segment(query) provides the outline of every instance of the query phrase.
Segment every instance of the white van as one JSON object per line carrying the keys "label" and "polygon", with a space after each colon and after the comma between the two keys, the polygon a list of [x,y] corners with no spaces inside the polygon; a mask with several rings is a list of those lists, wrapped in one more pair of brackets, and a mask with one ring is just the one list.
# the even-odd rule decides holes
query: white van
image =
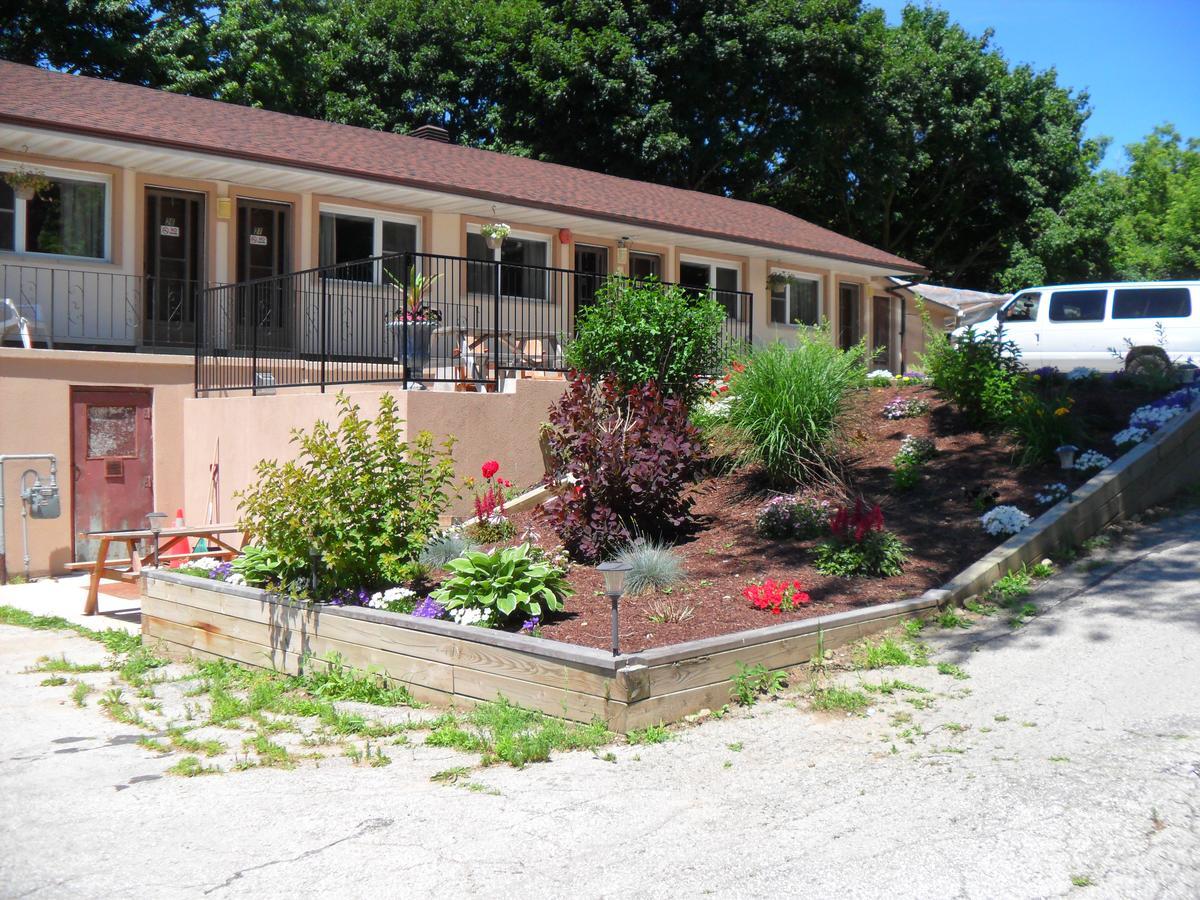
{"label": "white van", "polygon": [[[1051,365],[1065,371],[1081,366],[1107,371],[1192,361],[1200,365],[1200,281],[1181,281],[1062,285],[1036,287],[1020,291],[993,316],[973,326],[978,333],[1003,327],[1004,335],[1020,348],[1024,365],[1030,369]],[[956,337],[966,329],[956,329]]]}

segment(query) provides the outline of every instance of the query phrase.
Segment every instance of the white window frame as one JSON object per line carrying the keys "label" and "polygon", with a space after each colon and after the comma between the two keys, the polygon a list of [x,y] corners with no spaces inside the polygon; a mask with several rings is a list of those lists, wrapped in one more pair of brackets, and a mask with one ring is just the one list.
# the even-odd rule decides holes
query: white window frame
{"label": "white window frame", "polygon": [[[320,265],[320,217],[325,214],[373,221],[372,244],[372,257],[382,256],[383,226],[385,222],[416,226],[416,252],[422,252],[423,242],[422,217],[360,207],[321,203],[318,209],[317,223],[318,239],[318,265]],[[374,271],[372,280],[368,282],[345,279],[330,278],[329,281],[343,281],[349,284],[368,284],[381,285],[383,281],[382,264],[378,262],[373,265]]]}
{"label": "white window frame", "polygon": [[[817,287],[817,326],[825,319],[824,306],[823,277],[816,274],[783,269],[772,269],[769,275],[781,275],[789,279],[801,280],[815,283]],[[786,292],[786,304],[787,322],[777,322],[771,318],[771,307],[774,301],[773,294],[774,286],[769,284],[769,288],[767,300],[770,305],[767,311],[768,322],[771,326],[795,328],[814,327],[796,321],[795,310],[795,299],[792,294],[792,284],[785,284]]]}
{"label": "white window frame", "polygon": [[[55,167],[29,167],[51,179],[96,183],[104,185],[104,209],[103,216],[104,226],[103,257],[98,257],[51,253],[25,250],[28,201],[14,197],[14,245],[12,250],[0,249],[0,253],[16,255],[37,259],[68,260],[95,264],[112,262],[112,239],[113,221],[112,212],[113,196],[112,177],[107,175]],[[17,170],[21,165],[13,161],[0,161],[0,175]]]}
{"label": "white window frame", "polygon": [[[525,241],[543,243],[546,247],[546,260],[545,269],[553,268],[553,246],[551,237],[547,235],[513,229],[506,238],[510,237]],[[550,274],[547,270],[545,281],[545,296],[541,298],[511,295],[503,295],[508,299],[513,299],[550,304],[555,301],[551,296],[551,287]],[[482,226],[478,224],[469,224],[466,229],[466,233],[471,234],[482,235]],[[497,247],[491,251],[493,261],[501,262],[502,247]]]}
{"label": "white window frame", "polygon": [[682,286],[681,275],[681,269],[684,264],[705,266],[709,269],[708,280],[708,289],[714,296],[721,291],[716,286],[715,270],[719,268],[735,271],[737,278],[735,311],[736,315],[731,321],[743,322],[742,269],[742,264],[737,262],[687,255],[681,255],[677,262],[676,282]]}

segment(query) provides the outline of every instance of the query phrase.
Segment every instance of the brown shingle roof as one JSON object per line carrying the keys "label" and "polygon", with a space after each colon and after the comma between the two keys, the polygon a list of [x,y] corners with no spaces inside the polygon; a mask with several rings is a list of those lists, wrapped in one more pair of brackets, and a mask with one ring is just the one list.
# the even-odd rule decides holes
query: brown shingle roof
{"label": "brown shingle roof", "polygon": [[613,221],[870,264],[897,271],[921,271],[916,264],[764,205],[626,179],[504,154],[250,108],[0,61],[0,121],[235,157],[357,177]]}

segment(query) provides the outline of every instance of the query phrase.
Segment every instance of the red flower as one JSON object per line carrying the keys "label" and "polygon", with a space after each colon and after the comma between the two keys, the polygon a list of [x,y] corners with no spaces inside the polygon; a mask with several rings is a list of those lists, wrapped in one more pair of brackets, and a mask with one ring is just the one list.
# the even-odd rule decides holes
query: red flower
{"label": "red flower", "polygon": [[745,365],[739,362],[733,362],[731,366],[734,372],[741,373],[745,371],[746,367]]}
{"label": "red flower", "polygon": [[499,469],[499,463],[494,460],[489,460],[484,463],[481,468],[482,475],[485,479],[489,479],[493,477]]}

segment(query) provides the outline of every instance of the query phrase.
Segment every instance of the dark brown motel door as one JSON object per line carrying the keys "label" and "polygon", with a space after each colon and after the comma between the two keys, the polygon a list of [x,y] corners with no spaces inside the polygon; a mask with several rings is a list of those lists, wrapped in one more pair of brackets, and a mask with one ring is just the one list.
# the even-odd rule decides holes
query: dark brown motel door
{"label": "dark brown motel door", "polygon": [[291,292],[285,283],[288,279],[272,279],[290,271],[290,242],[292,209],[290,205],[257,200],[239,199],[237,211],[237,281],[244,286],[239,292],[237,304],[237,323],[238,343],[242,349],[254,346],[263,349],[286,349],[292,346]]}

